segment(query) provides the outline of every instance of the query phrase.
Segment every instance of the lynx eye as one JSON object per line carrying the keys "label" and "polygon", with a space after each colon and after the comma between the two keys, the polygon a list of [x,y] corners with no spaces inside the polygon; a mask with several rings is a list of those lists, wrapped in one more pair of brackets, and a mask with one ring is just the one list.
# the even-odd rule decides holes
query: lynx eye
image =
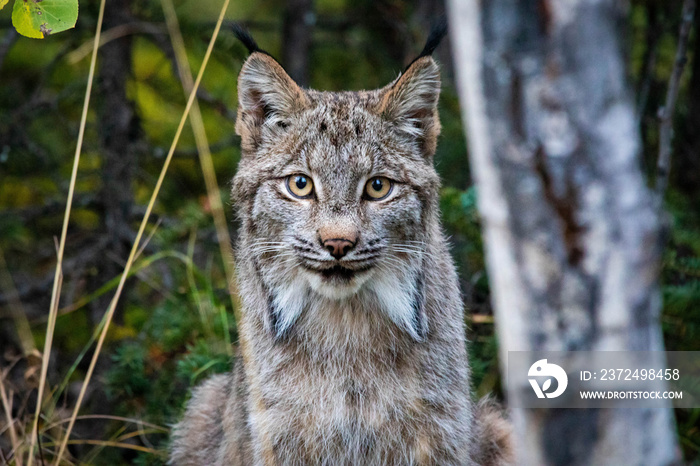
{"label": "lynx eye", "polygon": [[311,179],[305,175],[299,174],[288,176],[286,181],[286,185],[289,192],[294,197],[303,199],[310,198],[313,193],[313,183]]}
{"label": "lynx eye", "polygon": [[392,190],[393,184],[388,178],[384,177],[374,177],[367,182],[365,186],[365,194],[368,200],[380,200],[385,198],[389,195]]}

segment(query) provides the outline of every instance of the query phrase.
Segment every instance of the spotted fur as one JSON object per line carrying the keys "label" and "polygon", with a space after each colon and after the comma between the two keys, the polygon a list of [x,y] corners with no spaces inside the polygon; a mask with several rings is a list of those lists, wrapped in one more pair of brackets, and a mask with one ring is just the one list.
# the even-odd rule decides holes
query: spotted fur
{"label": "spotted fur", "polygon": [[[239,106],[236,130],[241,137],[243,154],[233,185],[233,196],[241,222],[237,252],[237,276],[243,307],[239,331],[241,347],[232,376],[216,376],[194,392],[183,421],[175,427],[171,463],[181,465],[447,465],[508,464],[507,423],[492,410],[475,409],[471,401],[462,309],[455,270],[440,226],[438,204],[439,179],[432,162],[440,127],[437,111],[440,82],[437,64],[428,55],[416,59],[401,76],[384,88],[372,91],[331,93],[300,89],[269,54],[253,51],[239,75]],[[362,195],[366,182],[377,175],[394,180],[391,194],[382,201],[370,201]],[[295,199],[286,189],[285,178],[300,173],[313,180],[315,193],[311,199]],[[356,239],[350,252],[337,261],[321,243],[321,236]],[[489,413],[482,421],[476,417],[480,411]]]}

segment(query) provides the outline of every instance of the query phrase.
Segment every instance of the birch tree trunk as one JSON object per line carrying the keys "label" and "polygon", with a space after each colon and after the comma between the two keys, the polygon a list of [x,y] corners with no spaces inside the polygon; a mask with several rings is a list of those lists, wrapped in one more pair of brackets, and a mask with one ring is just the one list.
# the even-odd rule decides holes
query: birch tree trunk
{"label": "birch tree trunk", "polygon": [[[470,148],[471,165],[477,187],[502,363],[506,363],[508,351],[630,350],[663,351],[659,317],[661,305],[658,280],[662,244],[654,199],[643,178],[638,157],[639,139],[621,39],[626,12],[623,2],[615,0],[449,0],[448,7],[457,81]],[[666,465],[679,463],[671,406],[667,409],[512,409],[519,465]],[[509,401],[525,393],[507,386]],[[661,353],[657,367],[664,367]]]}

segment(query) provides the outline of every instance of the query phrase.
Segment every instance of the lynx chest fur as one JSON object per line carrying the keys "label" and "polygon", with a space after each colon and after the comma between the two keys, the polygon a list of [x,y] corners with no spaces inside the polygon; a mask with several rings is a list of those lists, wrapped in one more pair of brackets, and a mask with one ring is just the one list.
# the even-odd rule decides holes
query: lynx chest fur
{"label": "lynx chest fur", "polygon": [[432,163],[440,127],[437,110],[440,83],[438,67],[430,56],[431,45],[393,83],[374,91],[334,93],[302,89],[293,82],[278,63],[242,34],[252,52],[242,69],[238,80],[239,106],[236,130],[241,137],[243,155],[233,183],[233,196],[241,222],[237,252],[237,276],[243,307],[239,331],[240,348],[231,374],[214,377],[195,390],[183,421],[175,429],[171,460],[173,464],[336,465],[493,464],[476,439],[485,432],[471,403],[462,311],[455,270],[439,222],[438,200],[439,180]]}

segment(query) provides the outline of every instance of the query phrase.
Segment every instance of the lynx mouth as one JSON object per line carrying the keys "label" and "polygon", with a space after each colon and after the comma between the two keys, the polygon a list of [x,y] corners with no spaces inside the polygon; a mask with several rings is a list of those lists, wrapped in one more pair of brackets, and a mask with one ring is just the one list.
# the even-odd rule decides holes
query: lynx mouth
{"label": "lynx mouth", "polygon": [[322,276],[324,280],[332,281],[333,280],[337,280],[345,282],[349,282],[356,276],[368,270],[371,267],[365,267],[357,269],[352,269],[339,265],[335,265],[329,268],[321,269],[306,267],[306,268]]}
{"label": "lynx mouth", "polygon": [[355,275],[356,271],[338,265],[332,267],[321,271],[321,275],[326,279],[338,278],[339,279],[348,281],[352,279]]}

